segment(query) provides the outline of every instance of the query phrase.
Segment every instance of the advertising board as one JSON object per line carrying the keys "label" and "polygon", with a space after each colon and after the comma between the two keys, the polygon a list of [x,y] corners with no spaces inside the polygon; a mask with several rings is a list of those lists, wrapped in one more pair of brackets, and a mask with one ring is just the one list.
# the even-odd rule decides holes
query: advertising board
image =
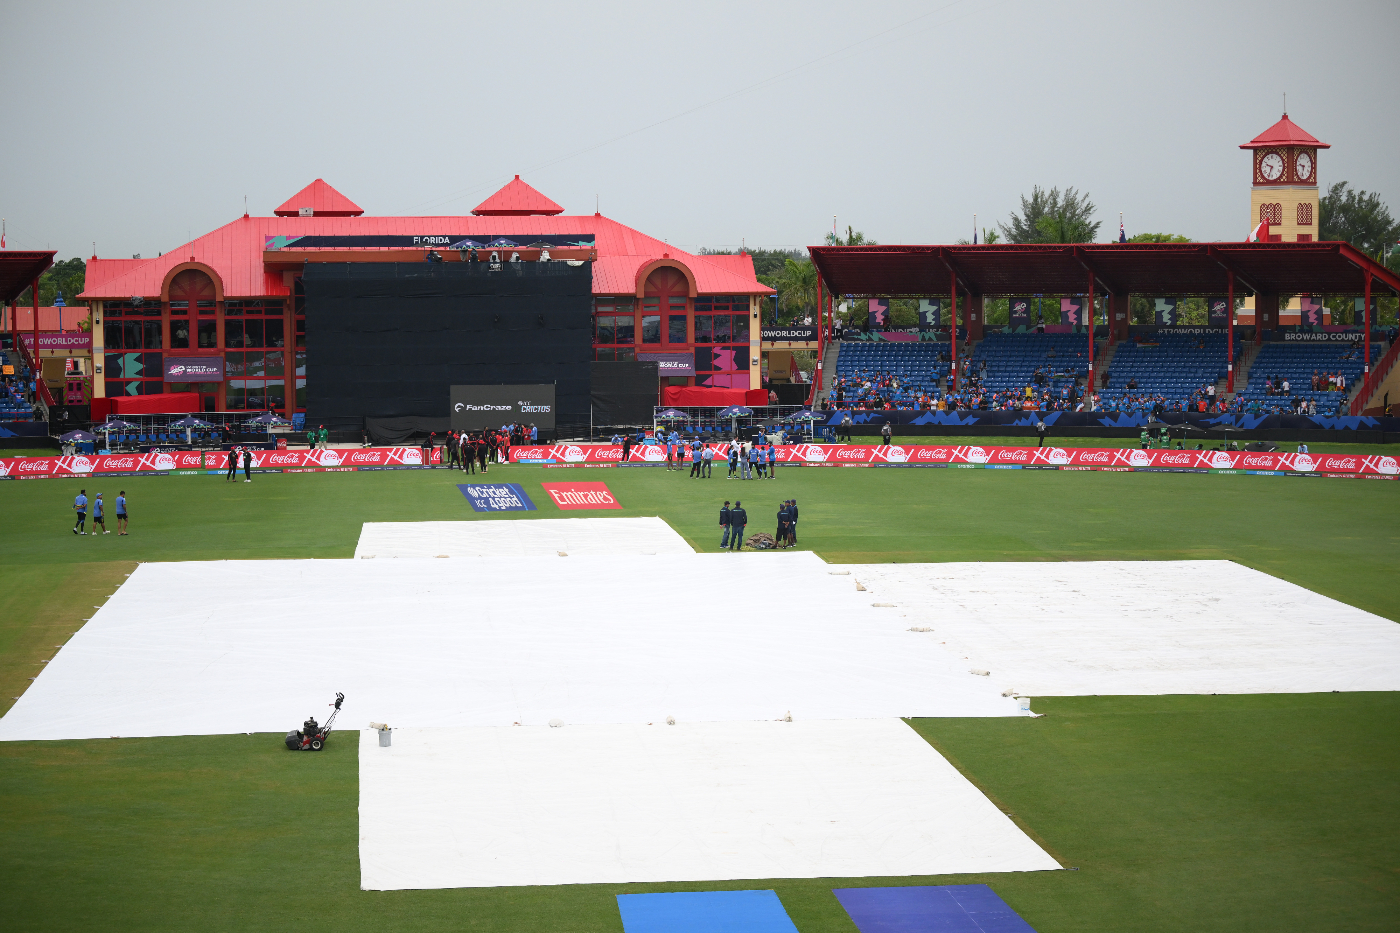
{"label": "advertising board", "polygon": [[533,424],[543,433],[552,434],[555,429],[556,407],[555,388],[554,384],[514,385],[451,385],[449,393],[450,417],[450,430],[473,432],[510,423]]}

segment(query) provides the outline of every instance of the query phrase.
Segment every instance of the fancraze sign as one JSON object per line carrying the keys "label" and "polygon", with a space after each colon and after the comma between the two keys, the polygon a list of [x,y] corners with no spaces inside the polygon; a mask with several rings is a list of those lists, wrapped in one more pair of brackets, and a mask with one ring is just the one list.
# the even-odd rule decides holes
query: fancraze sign
{"label": "fancraze sign", "polygon": [[487,428],[496,428],[509,423],[533,424],[543,433],[552,433],[555,428],[555,386],[551,384],[538,385],[456,385],[449,387],[450,427],[453,431],[477,431]]}

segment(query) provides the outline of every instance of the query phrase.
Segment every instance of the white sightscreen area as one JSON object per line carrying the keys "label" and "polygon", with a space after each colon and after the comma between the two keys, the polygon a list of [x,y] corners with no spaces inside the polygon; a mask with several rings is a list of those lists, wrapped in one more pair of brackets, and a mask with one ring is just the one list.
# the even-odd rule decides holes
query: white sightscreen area
{"label": "white sightscreen area", "polygon": [[660,517],[641,517],[502,520],[495,516],[491,520],[388,523],[364,523],[354,557],[368,559],[460,557],[555,557],[560,550],[572,556],[600,555],[694,554],[694,549]]}
{"label": "white sightscreen area", "polygon": [[874,599],[895,603],[899,611],[970,664],[989,671],[993,686],[1031,696],[1217,693],[1269,693],[1400,690],[1400,625],[1269,575],[1228,561],[1174,561],[1170,562],[1082,562],[890,564],[846,566]]}
{"label": "white sightscreen area", "polygon": [[363,889],[385,889],[928,874],[1052,870],[1061,867],[911,728],[897,719],[837,721],[745,722],[394,730],[391,747],[379,748],[377,732],[365,731],[360,738],[360,857]]}
{"label": "white sightscreen area", "polygon": [[370,721],[417,727],[540,724],[557,717],[571,723],[776,719],[789,712],[801,719],[919,716],[1017,716],[1016,703],[925,634],[913,633],[898,611],[880,607],[811,553],[731,554],[588,557],[236,561],[143,564],[63,649],[0,723],[0,740],[286,731],[313,714],[321,721],[335,690],[346,693],[343,723],[358,729]]}

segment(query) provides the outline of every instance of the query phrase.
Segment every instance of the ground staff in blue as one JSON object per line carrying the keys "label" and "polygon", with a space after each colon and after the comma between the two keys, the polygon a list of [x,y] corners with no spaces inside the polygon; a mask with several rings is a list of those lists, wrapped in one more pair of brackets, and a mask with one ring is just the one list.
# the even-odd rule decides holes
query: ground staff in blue
{"label": "ground staff in blue", "polygon": [[76,521],[72,530],[75,535],[86,535],[85,525],[87,516],[88,499],[84,488],[75,498],[73,507],[76,514]]}
{"label": "ground staff in blue", "polygon": [[747,523],[747,514],[740,501],[736,500],[734,506],[730,511],[731,544],[731,550],[738,551],[742,549],[745,528]]}

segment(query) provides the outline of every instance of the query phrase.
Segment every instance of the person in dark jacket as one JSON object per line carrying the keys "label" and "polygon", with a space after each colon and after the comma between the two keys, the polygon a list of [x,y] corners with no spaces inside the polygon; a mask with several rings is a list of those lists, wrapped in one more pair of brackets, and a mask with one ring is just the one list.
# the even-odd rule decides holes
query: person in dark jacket
{"label": "person in dark jacket", "polygon": [[789,501],[785,501],[780,504],[777,514],[777,524],[774,538],[776,547],[784,549],[789,533],[790,516],[789,511]]}
{"label": "person in dark jacket", "polygon": [[250,449],[244,449],[242,454],[243,460],[244,482],[251,482],[252,453]]}
{"label": "person in dark jacket", "polygon": [[724,528],[721,544],[721,550],[728,549],[731,530],[731,512],[729,500],[725,500],[719,515],[719,524]]}
{"label": "person in dark jacket", "polygon": [[622,445],[621,462],[625,463],[630,461],[630,454],[633,442],[632,436],[628,434],[623,437]]}
{"label": "person in dark jacket", "polygon": [[881,435],[884,443],[887,446],[891,445],[892,441],[892,430],[890,422],[886,421],[881,431]]}
{"label": "person in dark jacket", "polygon": [[796,530],[799,512],[796,499],[791,499],[788,504],[788,512],[789,516],[788,525],[788,539],[791,546],[797,545]]}
{"label": "person in dark jacket", "polygon": [[237,448],[231,448],[228,454],[226,481],[235,481],[239,462],[239,454]]}
{"label": "person in dark jacket", "polygon": [[734,506],[730,511],[731,540],[730,546],[733,551],[741,551],[744,538],[744,531],[747,524],[747,514],[740,501],[736,500]]}
{"label": "person in dark jacket", "polygon": [[1038,446],[1043,448],[1047,430],[1047,426],[1043,420],[1037,420],[1036,429],[1039,441]]}

